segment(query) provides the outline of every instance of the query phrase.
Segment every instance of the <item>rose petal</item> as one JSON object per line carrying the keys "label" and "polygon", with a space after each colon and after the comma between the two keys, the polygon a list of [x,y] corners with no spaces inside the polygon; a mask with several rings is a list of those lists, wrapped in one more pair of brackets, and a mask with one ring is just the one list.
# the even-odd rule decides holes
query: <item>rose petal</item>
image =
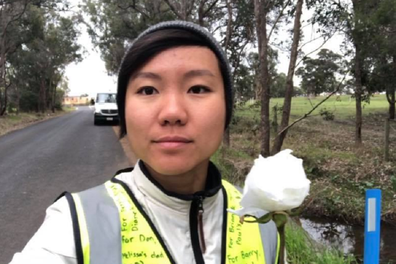
{"label": "rose petal", "polygon": [[300,206],[307,195],[309,191],[310,182],[306,177],[301,160],[291,155],[292,150],[286,149],[271,157],[264,158],[260,155],[255,161],[251,170],[247,176],[241,202],[241,206],[245,208],[260,208],[267,211],[280,211],[289,210]]}

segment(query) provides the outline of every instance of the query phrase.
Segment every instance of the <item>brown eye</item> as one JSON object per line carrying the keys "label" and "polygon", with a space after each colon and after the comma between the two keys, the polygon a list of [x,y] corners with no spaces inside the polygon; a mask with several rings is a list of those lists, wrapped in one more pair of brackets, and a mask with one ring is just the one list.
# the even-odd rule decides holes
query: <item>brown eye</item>
{"label": "brown eye", "polygon": [[150,95],[157,94],[158,92],[154,87],[150,86],[144,86],[146,87],[142,87],[136,92],[139,94],[146,95]]}
{"label": "brown eye", "polygon": [[188,91],[188,93],[199,94],[210,92],[210,89],[208,87],[200,85],[198,85],[191,87]]}

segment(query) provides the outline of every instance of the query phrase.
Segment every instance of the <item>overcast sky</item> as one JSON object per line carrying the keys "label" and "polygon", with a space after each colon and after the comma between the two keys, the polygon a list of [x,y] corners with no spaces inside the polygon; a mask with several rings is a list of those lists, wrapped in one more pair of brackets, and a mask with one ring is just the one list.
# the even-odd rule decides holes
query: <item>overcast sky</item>
{"label": "overcast sky", "polygon": [[73,63],[66,67],[66,75],[69,81],[69,87],[70,91],[69,95],[81,95],[87,93],[90,97],[94,97],[96,92],[107,91],[116,91],[116,83],[114,77],[109,77],[106,72],[104,61],[100,57],[99,50],[93,50],[93,46],[91,42],[90,38],[84,30],[79,38],[79,42],[87,51],[82,62],[78,63]]}

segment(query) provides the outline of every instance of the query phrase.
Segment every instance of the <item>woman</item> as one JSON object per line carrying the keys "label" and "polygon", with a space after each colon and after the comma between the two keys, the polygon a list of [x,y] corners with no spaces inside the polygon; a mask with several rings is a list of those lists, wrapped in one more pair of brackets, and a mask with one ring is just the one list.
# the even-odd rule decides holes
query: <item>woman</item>
{"label": "woman", "polygon": [[204,29],[192,23],[179,21],[172,21],[158,24],[149,28],[136,39],[126,54],[121,65],[118,78],[118,93],[117,100],[120,118],[120,137],[127,136],[131,147],[139,160],[134,168],[119,171],[114,178],[104,184],[80,193],[67,194],[52,205],[47,211],[47,216],[43,225],[21,253],[15,255],[12,263],[77,263],[82,264],[121,263],[276,263],[278,246],[276,226],[271,222],[263,225],[255,224],[240,224],[237,217],[228,213],[226,209],[239,207],[240,194],[232,185],[222,180],[219,172],[210,159],[221,144],[223,133],[230,121],[232,112],[232,86],[229,66],[226,57],[215,39]]}

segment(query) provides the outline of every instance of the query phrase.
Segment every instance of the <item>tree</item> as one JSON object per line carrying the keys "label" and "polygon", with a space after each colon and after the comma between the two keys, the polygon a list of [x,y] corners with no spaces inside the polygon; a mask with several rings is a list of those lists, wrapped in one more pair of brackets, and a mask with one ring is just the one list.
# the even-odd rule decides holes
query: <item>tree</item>
{"label": "tree", "polygon": [[193,21],[212,30],[211,26],[216,24],[211,19],[220,20],[221,15],[217,9],[220,2],[219,0],[180,1],[170,0],[125,0],[121,1],[107,0],[84,0],[82,8],[85,13],[90,17],[89,21],[82,21],[88,28],[93,44],[100,49],[102,58],[105,62],[106,68],[110,75],[117,74],[119,66],[128,47],[139,34],[148,27],[162,21],[175,20],[175,19]]}
{"label": "tree", "polygon": [[235,95],[234,95],[236,100],[239,101],[245,101],[255,97],[254,82],[255,77],[254,74],[251,69],[247,66],[243,64],[242,63],[235,73],[234,83]]}
{"label": "tree", "polygon": [[31,1],[26,0],[22,1],[4,1],[0,6],[0,75],[0,116],[4,115],[7,108],[8,90],[11,84],[7,75],[7,60],[9,55],[15,52],[18,48],[23,42],[19,35],[20,31],[17,24],[25,12],[27,7]]}
{"label": "tree", "polygon": [[365,40],[366,45],[370,46],[366,53],[369,58],[371,71],[368,77],[368,86],[372,91],[381,92],[385,91],[389,106],[389,119],[395,119],[395,111],[396,69],[396,49],[394,44],[396,40],[396,0],[382,0],[373,3],[374,12],[370,18],[370,27],[372,27],[370,38]]}
{"label": "tree", "polygon": [[270,108],[269,110],[270,102],[270,80],[268,62],[268,49],[267,16],[270,10],[270,1],[264,0],[255,0],[254,2],[256,25],[257,37],[258,41],[259,59],[260,78],[261,94],[261,125],[262,129],[261,154],[265,157],[270,156]]}
{"label": "tree", "polygon": [[341,56],[331,51],[326,49],[322,49],[318,54],[318,59],[306,58],[303,61],[303,67],[301,67],[296,71],[296,75],[300,76],[302,80],[301,83],[301,87],[306,94],[315,96],[324,92],[331,92],[337,84],[336,73],[338,73]]}
{"label": "tree", "polygon": [[[278,61],[278,52],[270,47],[268,47],[268,67],[270,79],[271,87],[270,94],[270,98],[279,97],[284,97],[285,86],[286,82],[286,75],[282,73],[278,73],[276,68]],[[251,88],[254,92],[254,96],[251,97],[257,99],[261,98],[262,88],[259,83],[260,79],[259,58],[258,53],[250,52],[247,57],[247,65],[249,66],[251,74],[253,75],[253,87]]]}
{"label": "tree", "polygon": [[[220,20],[221,16],[219,16],[219,10],[218,8],[221,1],[217,0],[164,0],[171,10],[176,17],[180,20],[189,21],[193,21],[201,26],[209,28],[212,23],[214,18],[217,18],[214,20]],[[227,8],[231,8],[231,0],[225,0]]]}
{"label": "tree", "polygon": [[57,86],[62,79],[64,70],[67,64],[82,58],[78,52],[80,47],[76,44],[78,33],[76,29],[75,17],[66,18],[61,16],[60,13],[53,9],[49,9],[36,5],[29,5],[24,16],[22,22],[30,29],[25,33],[27,41],[9,58],[9,63],[13,70],[11,78],[15,88],[18,100],[21,104],[22,109],[28,111],[34,110],[43,112],[47,109],[55,110],[57,95]]}
{"label": "tree", "polygon": [[[253,6],[252,2],[241,0],[225,0],[227,15],[224,23],[225,33],[221,32],[220,34],[223,38],[220,42],[228,56],[232,71],[232,79],[235,86],[234,99],[237,94],[245,93],[249,88],[242,82],[250,82],[248,75],[244,76],[244,74],[250,74],[244,65],[240,65],[245,54],[245,47],[254,40],[254,27],[251,22],[254,17]],[[227,148],[230,144],[230,133],[229,128],[224,132],[223,143]],[[243,89],[246,91],[238,91],[238,89]],[[221,25],[222,18],[220,22]]]}
{"label": "tree", "polygon": [[117,74],[118,69],[126,50],[135,38],[145,29],[149,26],[157,23],[163,21],[176,19],[176,17],[171,11],[169,7],[164,1],[152,0],[125,0],[121,1],[107,0],[83,0],[82,11],[89,16],[89,21],[84,20],[81,14],[81,22],[87,26],[88,32],[95,47],[99,47],[102,59],[104,60],[107,71],[110,75]]}
{"label": "tree", "polygon": [[[282,120],[288,119],[287,112],[290,116],[290,109],[288,112],[287,108],[290,108],[292,94],[294,86],[292,81],[297,57],[300,34],[300,19],[302,8],[302,1],[297,1],[297,5],[294,5],[291,0],[285,1],[255,0],[255,14],[260,63],[260,84],[262,88],[261,101],[261,121],[262,133],[261,154],[264,156],[269,156],[270,152],[270,131],[269,106],[271,90],[270,87],[270,80],[268,60],[269,52],[269,41],[272,35],[272,33],[277,31],[279,23],[280,23],[284,17],[286,20],[294,14],[296,14],[295,24],[293,31],[294,32],[293,43],[290,49],[291,52],[289,70],[287,78],[287,85],[284,108],[284,116]],[[268,34],[267,25],[271,26]],[[282,145],[275,142],[277,147]],[[290,16],[286,15],[286,10],[287,12]],[[281,140],[283,141],[283,136]]]}
{"label": "tree", "polygon": [[282,145],[287,133],[286,127],[288,127],[291,109],[291,101],[293,96],[293,92],[294,86],[293,80],[296,64],[301,33],[301,19],[303,3],[303,0],[298,0],[296,6],[295,17],[293,31],[293,42],[291,48],[291,52],[288,72],[286,82],[286,88],[282,114],[282,118],[278,134],[274,141],[272,149],[272,154],[278,153],[281,149]]}
{"label": "tree", "polygon": [[285,96],[285,90],[286,86],[287,78],[286,74],[282,73],[278,74],[272,78],[271,97],[274,98],[281,98]]}
{"label": "tree", "polygon": [[346,40],[345,46],[352,45],[345,53],[346,56],[350,55],[353,57],[351,71],[354,78],[354,95],[356,103],[355,144],[359,147],[362,143],[362,126],[363,122],[362,113],[362,103],[364,93],[369,92],[367,78],[371,70],[369,58],[370,49],[372,49],[371,40],[374,35],[374,27],[372,27],[372,16],[380,1],[372,0],[362,0],[340,1],[333,0],[329,1],[309,0],[307,4],[315,9],[313,21],[322,26],[322,30],[329,31],[339,30],[345,34]]}

